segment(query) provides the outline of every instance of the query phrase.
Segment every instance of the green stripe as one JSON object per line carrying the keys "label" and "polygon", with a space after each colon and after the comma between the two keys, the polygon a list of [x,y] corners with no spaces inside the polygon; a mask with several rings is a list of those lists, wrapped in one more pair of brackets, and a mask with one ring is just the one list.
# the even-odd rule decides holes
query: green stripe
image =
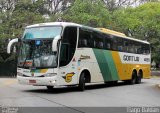
{"label": "green stripe", "polygon": [[31,72],[36,73],[40,73],[41,69],[32,69]]}
{"label": "green stripe", "polygon": [[107,50],[93,49],[95,55],[99,66],[103,77],[104,81],[108,81],[119,80],[119,79],[116,67],[112,56],[111,52]]}

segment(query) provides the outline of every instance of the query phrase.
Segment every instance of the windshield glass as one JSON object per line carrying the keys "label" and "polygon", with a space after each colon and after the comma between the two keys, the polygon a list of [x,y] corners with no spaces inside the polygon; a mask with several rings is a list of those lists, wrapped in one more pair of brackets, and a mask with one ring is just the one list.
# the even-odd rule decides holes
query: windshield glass
{"label": "windshield glass", "polygon": [[18,66],[24,68],[31,68],[29,67],[36,68],[43,68],[56,67],[57,65],[57,60],[56,53],[53,53],[52,50],[52,40],[48,40],[50,39],[46,40],[23,40],[21,43],[19,55],[18,60]]}
{"label": "windshield glass", "polygon": [[31,39],[46,38],[54,38],[56,36],[61,34],[62,28],[63,27],[57,26],[46,26],[42,27],[34,27],[25,29],[24,33],[22,38],[25,39]]}

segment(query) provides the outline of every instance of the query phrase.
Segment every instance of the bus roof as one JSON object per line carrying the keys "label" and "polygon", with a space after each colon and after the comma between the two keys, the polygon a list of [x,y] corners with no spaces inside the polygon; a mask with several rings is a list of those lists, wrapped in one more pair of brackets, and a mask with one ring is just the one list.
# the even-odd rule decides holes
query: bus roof
{"label": "bus roof", "polygon": [[111,30],[104,28],[97,28],[95,29],[99,30],[104,33],[116,36],[123,38],[126,38],[127,39],[136,41],[148,44],[150,44],[150,43],[144,40],[140,40],[135,38],[128,37],[123,33],[112,30]]}
{"label": "bus roof", "polygon": [[119,32],[108,29],[104,28],[96,28],[101,31],[109,34],[113,34],[121,36],[127,36],[123,33]]}
{"label": "bus roof", "polygon": [[36,27],[43,26],[64,26],[62,27],[69,26],[75,26],[84,28],[96,31],[102,32],[103,33],[112,35],[117,36],[122,38],[126,38],[127,39],[136,41],[144,43],[149,44],[149,42],[141,40],[134,38],[128,37],[123,33],[111,30],[104,28],[96,28],[85,26],[79,24],[68,22],[50,22],[48,23],[41,23],[27,26],[26,28]]}
{"label": "bus roof", "polygon": [[82,25],[74,23],[68,22],[50,22],[46,23],[41,23],[27,26],[26,28],[36,27],[43,26],[65,26],[63,27],[68,26],[77,26],[81,27]]}

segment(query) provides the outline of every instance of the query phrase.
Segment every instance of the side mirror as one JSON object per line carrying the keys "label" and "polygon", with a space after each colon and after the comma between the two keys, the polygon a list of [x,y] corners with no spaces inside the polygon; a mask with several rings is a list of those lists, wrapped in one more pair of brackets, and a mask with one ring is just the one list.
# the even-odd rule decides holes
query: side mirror
{"label": "side mirror", "polygon": [[7,53],[10,54],[11,52],[11,47],[13,44],[18,42],[20,40],[17,38],[13,39],[8,43],[7,49]]}
{"label": "side mirror", "polygon": [[52,45],[52,50],[53,52],[57,52],[58,48],[57,49],[58,43],[58,42],[61,38],[61,36],[60,35],[56,36],[53,40]]}

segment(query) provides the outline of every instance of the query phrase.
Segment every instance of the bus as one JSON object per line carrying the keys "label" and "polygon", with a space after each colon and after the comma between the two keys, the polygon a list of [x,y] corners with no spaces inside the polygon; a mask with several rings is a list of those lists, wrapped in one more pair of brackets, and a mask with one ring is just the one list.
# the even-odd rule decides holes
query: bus
{"label": "bus", "polygon": [[99,83],[115,83],[119,81],[124,81],[131,84],[137,84],[141,83],[141,78],[150,78],[150,63],[151,61],[150,46],[149,42],[128,37],[125,34],[103,28],[95,28],[89,27],[74,23],[66,22],[53,22],[49,23],[43,23],[27,26],[25,29],[22,37],[13,39],[9,43],[6,51],[10,54],[13,43],[18,43],[18,50],[17,79],[20,84],[24,84],[38,86],[45,86],[49,89],[53,89],[54,87],[67,86],[78,86],[79,90],[84,91],[86,84]]}

